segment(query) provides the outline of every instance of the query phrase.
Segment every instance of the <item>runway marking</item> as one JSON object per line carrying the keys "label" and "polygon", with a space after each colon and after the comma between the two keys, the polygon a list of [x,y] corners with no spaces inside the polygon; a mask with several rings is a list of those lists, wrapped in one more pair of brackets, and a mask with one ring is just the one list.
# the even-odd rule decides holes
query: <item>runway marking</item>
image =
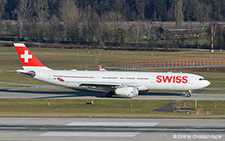
{"label": "runway marking", "polygon": [[124,132],[120,133],[114,132],[106,132],[102,133],[98,132],[47,132],[40,135],[41,136],[61,136],[74,137],[78,136],[83,137],[134,137],[139,134],[141,133],[137,132]]}
{"label": "runway marking", "polygon": [[129,122],[73,122],[66,125],[69,126],[117,126],[122,127],[120,126],[136,127],[153,127],[159,124],[159,123],[143,122],[131,122],[133,123]]}

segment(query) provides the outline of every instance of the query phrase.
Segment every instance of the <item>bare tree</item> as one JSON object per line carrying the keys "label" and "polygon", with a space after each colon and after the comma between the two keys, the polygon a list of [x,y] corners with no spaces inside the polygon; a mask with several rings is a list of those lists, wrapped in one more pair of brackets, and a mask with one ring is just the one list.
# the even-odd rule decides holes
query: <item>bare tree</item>
{"label": "bare tree", "polygon": [[39,33],[38,31],[39,35],[38,37],[40,40],[44,40],[43,39],[44,25],[47,19],[48,13],[47,15],[48,7],[48,0],[35,0],[34,6],[35,8],[35,12],[37,16],[38,17],[36,17],[39,29]]}
{"label": "bare tree", "polygon": [[102,14],[101,16],[96,13],[98,12],[93,12],[92,24],[94,32],[97,42],[101,43],[100,44],[100,46],[104,46],[104,42],[106,41],[110,41],[113,37],[113,31],[110,27],[109,24],[110,24],[107,18],[107,14]]}
{"label": "bare tree", "polygon": [[176,2],[175,7],[175,16],[176,26],[182,26],[183,25],[184,17],[183,13],[184,11],[183,0],[176,0],[173,2]]}
{"label": "bare tree", "polygon": [[117,11],[109,11],[111,12],[107,12],[105,15],[105,16],[107,20],[110,24],[111,28],[112,26],[114,30],[114,43],[118,43],[120,38],[120,43],[122,43],[121,39],[124,37],[120,37],[124,35],[121,35],[121,30],[122,32],[121,26],[124,20],[123,16],[122,15],[122,14]]}
{"label": "bare tree", "polygon": [[132,25],[132,27],[131,27],[135,37],[136,43],[138,46],[140,39],[140,38],[143,34],[144,29],[143,31],[144,27],[143,22],[141,21],[135,21]]}
{"label": "bare tree", "polygon": [[99,16],[96,12],[93,17],[94,21],[93,23],[94,25],[95,32],[99,41],[101,46],[102,46],[104,45],[104,41],[105,37],[104,37],[106,30],[107,27],[106,20],[105,16]]}
{"label": "bare tree", "polygon": [[5,3],[6,5],[7,0],[0,0],[0,20],[1,18],[5,8]]}
{"label": "bare tree", "polygon": [[62,1],[61,5],[62,7],[60,9],[61,17],[63,21],[63,25],[66,32],[67,36],[69,39],[70,40],[74,41],[78,41],[79,35],[79,28],[80,18],[79,11],[75,3],[75,0],[64,0],[66,1]]}
{"label": "bare tree", "polygon": [[18,17],[17,22],[18,31],[19,35],[19,38],[22,38],[24,34],[25,27],[28,25],[31,20],[31,18],[30,18],[32,14],[33,11],[32,6],[32,2],[29,0],[21,0],[16,10],[15,11]]}
{"label": "bare tree", "polygon": [[151,22],[150,21],[146,21],[145,26],[146,31],[145,29],[147,37],[148,44],[149,46],[151,38],[151,34],[152,26],[153,26]]}
{"label": "bare tree", "polygon": [[61,26],[59,18],[55,15],[53,15],[49,21],[49,23],[50,29],[49,27],[48,32],[49,38],[54,39],[56,39],[56,37],[59,37],[61,27],[60,29],[60,25]]}
{"label": "bare tree", "polygon": [[223,32],[225,27],[224,26],[219,24],[215,24],[214,28],[215,30],[215,37],[214,35],[215,43],[215,47],[218,49],[223,49],[225,45],[224,42],[225,44],[225,40],[223,35],[224,33]]}
{"label": "bare tree", "polygon": [[[0,0],[0,19],[1,19],[4,12],[6,2],[8,1],[6,0]],[[0,31],[3,31],[1,28],[5,27],[3,26],[3,22],[1,20],[0,25]],[[8,25],[7,27],[7,31],[8,31]],[[8,34],[9,33],[7,33],[7,34]]]}
{"label": "bare tree", "polygon": [[80,36],[82,41],[88,42],[92,42],[94,37],[94,30],[93,25],[94,27],[93,20],[93,14],[94,14],[93,10],[89,4],[88,6],[82,9],[81,20],[82,21],[81,28],[82,26],[81,32],[81,36]]}

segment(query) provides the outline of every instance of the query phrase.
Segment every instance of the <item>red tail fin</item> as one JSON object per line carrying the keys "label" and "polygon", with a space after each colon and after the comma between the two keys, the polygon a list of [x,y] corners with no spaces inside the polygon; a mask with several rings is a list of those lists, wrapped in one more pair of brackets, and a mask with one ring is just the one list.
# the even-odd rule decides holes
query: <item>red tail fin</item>
{"label": "red tail fin", "polygon": [[100,71],[106,71],[100,64],[98,67]]}
{"label": "red tail fin", "polygon": [[14,45],[16,49],[21,62],[23,67],[30,67],[28,68],[32,67],[30,68],[35,67],[33,68],[45,67],[33,54],[24,44],[20,43],[14,43]]}

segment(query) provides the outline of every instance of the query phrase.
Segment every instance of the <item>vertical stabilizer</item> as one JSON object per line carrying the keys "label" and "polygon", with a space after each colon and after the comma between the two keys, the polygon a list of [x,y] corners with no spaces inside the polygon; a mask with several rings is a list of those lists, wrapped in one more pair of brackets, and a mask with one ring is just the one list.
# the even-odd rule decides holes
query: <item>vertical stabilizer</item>
{"label": "vertical stabilizer", "polygon": [[50,69],[42,64],[33,54],[24,44],[20,43],[14,43],[14,45],[16,49],[22,65],[24,70],[38,70],[36,69],[41,70],[50,70]]}
{"label": "vertical stabilizer", "polygon": [[106,70],[100,65],[98,67],[100,72],[101,71],[108,71]]}

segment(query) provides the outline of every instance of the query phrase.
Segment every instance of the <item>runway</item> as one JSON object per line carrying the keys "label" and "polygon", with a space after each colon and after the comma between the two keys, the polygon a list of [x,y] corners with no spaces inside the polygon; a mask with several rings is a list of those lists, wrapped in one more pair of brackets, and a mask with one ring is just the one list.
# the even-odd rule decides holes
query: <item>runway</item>
{"label": "runway", "polygon": [[149,119],[127,118],[18,118],[14,117],[6,118],[0,118],[0,140],[14,140],[16,141],[29,140],[33,139],[34,141],[47,140],[55,141],[64,140],[81,140],[79,141],[88,140],[168,140],[168,141],[176,139],[182,140],[183,139],[195,139],[202,140],[200,139],[219,140],[217,139],[224,140],[225,138],[225,119]]}
{"label": "runway", "polygon": [[[44,85],[28,84],[18,83],[4,82],[0,82],[0,84],[11,85],[15,85],[22,86],[24,87],[0,87],[0,98],[22,98],[45,99],[49,98],[62,99],[107,99],[109,98],[103,97],[102,96],[103,92],[87,91],[76,91],[72,92],[64,91],[51,91],[54,90],[65,90],[65,88],[63,87],[51,85]],[[160,100],[195,100],[196,98],[199,100],[225,100],[225,94],[204,94],[192,93],[192,97],[188,98],[187,98],[185,94],[171,93],[160,93],[151,93],[151,90],[149,93],[141,94],[138,95],[138,97],[134,97],[131,99],[147,99],[151,100],[155,99]],[[220,90],[225,90],[225,88],[206,88],[201,90],[205,91]],[[109,99],[111,99],[115,98],[117,99],[120,97],[113,97]],[[35,89],[42,90],[40,91],[35,91]]]}
{"label": "runway", "polygon": [[[46,91],[32,91],[16,90],[18,91],[12,90],[0,90],[0,98],[23,98],[42,99],[46,99],[50,98],[55,99],[125,99],[123,98],[115,97],[109,98],[100,96],[104,93],[102,92],[83,92],[85,91],[79,92],[75,92],[62,91],[58,92],[50,91],[44,90]],[[132,99],[136,99],[145,100],[145,99],[152,100],[156,99],[157,100],[195,100],[196,98],[199,100],[225,100],[225,94],[200,94],[194,93],[193,92],[192,97],[189,98],[185,96],[185,94],[165,93],[147,93],[145,94],[141,94],[138,96],[137,97],[133,97]]]}

